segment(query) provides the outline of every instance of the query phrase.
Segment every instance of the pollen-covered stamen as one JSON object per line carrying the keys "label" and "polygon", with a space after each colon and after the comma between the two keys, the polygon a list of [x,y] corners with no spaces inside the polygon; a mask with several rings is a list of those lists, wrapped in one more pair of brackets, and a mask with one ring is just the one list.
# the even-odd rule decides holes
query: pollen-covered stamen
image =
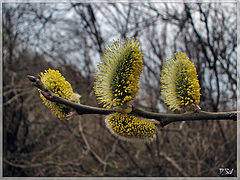
{"label": "pollen-covered stamen", "polygon": [[141,74],[143,65],[142,64],[142,54],[139,49],[139,45],[140,45],[137,41],[133,43],[133,39],[127,39],[124,41],[116,41],[113,45],[109,46],[105,52],[101,62],[98,65],[98,70],[96,70],[95,77],[96,79],[94,88],[97,99],[100,103],[103,103],[105,107],[109,108],[113,106],[121,106],[135,99],[137,92],[139,88],[138,82]]}
{"label": "pollen-covered stamen", "polygon": [[179,62],[177,70],[177,72],[176,77],[177,75],[176,82],[176,88],[178,92],[177,97],[180,102],[180,103],[182,106],[186,106],[194,102],[195,102],[195,97],[194,97],[192,92],[194,91],[191,77],[190,76],[191,73],[188,73],[191,68],[190,66],[186,66],[189,64],[186,62],[185,63],[187,64],[183,64],[183,62]]}
{"label": "pollen-covered stamen", "polygon": [[134,116],[127,114],[117,113],[115,113],[108,116],[107,116],[106,120],[106,124],[107,126],[113,134],[122,139],[127,140],[136,140],[138,139],[152,141],[155,137],[156,126],[155,125],[152,121]]}
{"label": "pollen-covered stamen", "polygon": [[163,97],[165,98],[165,102],[169,107],[169,108],[173,110],[177,109],[180,110],[183,108],[194,105],[198,105],[200,101],[200,86],[197,77],[197,73],[195,68],[194,65],[184,53],[175,53],[175,57],[167,61],[164,66],[162,70],[162,77],[161,77]]}
{"label": "pollen-covered stamen", "polygon": [[[79,97],[80,99],[80,95],[73,93],[73,90],[70,83],[67,81],[65,79],[58,70],[54,70],[48,69],[50,70],[45,70],[45,73],[41,73],[40,77],[42,82],[48,90],[49,90],[58,96],[68,100],[74,101],[74,102],[78,103],[80,102]],[[40,94],[40,96],[42,99],[45,105],[60,119],[67,119],[68,117],[69,111],[70,113],[69,108],[65,107],[62,105],[55,102],[51,102],[52,99],[45,99],[47,98],[51,98],[46,95],[44,91],[39,90]]]}
{"label": "pollen-covered stamen", "polygon": [[133,52],[129,52],[129,55],[125,56],[127,57],[122,57],[126,60],[121,62],[118,64],[117,69],[112,78],[112,88],[111,90],[113,94],[112,99],[112,100],[117,99],[118,99],[124,104],[126,100],[127,101],[126,97],[131,96],[131,91],[130,93],[131,88],[128,86],[130,86],[129,82],[130,83],[129,79],[131,75],[133,72],[133,64],[131,61]]}

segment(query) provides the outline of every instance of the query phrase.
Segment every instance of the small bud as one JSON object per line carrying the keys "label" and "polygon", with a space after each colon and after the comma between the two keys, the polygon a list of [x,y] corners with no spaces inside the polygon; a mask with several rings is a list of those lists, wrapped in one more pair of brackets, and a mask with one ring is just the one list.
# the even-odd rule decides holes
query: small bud
{"label": "small bud", "polygon": [[127,113],[128,114],[132,112],[132,105],[128,104],[124,104],[123,106],[119,106],[113,107],[113,110],[118,111],[116,112]]}
{"label": "small bud", "polygon": [[53,101],[53,97],[50,93],[40,90],[40,92],[47,100],[52,101]]}
{"label": "small bud", "polygon": [[36,82],[37,80],[38,79],[34,76],[28,75],[27,78],[32,82]]}

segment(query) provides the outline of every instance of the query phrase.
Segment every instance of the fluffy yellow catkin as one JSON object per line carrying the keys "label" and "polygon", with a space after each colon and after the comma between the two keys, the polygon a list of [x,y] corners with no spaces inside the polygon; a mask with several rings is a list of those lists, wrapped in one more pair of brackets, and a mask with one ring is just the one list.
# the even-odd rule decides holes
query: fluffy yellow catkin
{"label": "fluffy yellow catkin", "polygon": [[152,141],[155,137],[156,126],[155,126],[154,122],[151,121],[147,119],[142,118],[127,114],[118,112],[108,115],[105,120],[106,126],[108,127],[112,134],[123,140],[134,141],[142,140],[147,141]]}
{"label": "fluffy yellow catkin", "polygon": [[185,53],[175,53],[173,58],[168,60],[164,65],[161,74],[162,72],[161,80],[163,97],[165,98],[164,102],[168,105],[169,109],[175,110],[190,109],[192,109],[189,107],[194,107],[198,105],[200,101],[200,87],[196,70],[193,63],[191,62]]}
{"label": "fluffy yellow catkin", "polygon": [[103,106],[109,109],[110,108],[118,106],[123,106],[129,103],[130,101],[135,99],[139,88],[138,82],[143,69],[142,54],[139,48],[140,43],[132,38],[133,39],[128,39],[116,41],[106,49],[100,63],[98,64],[98,68],[95,73],[95,83],[94,88],[95,92],[98,102],[103,104]]}
{"label": "fluffy yellow catkin", "polygon": [[[58,96],[65,99],[73,101],[77,103],[80,103],[80,95],[73,92],[73,90],[70,83],[67,81],[65,79],[58,70],[47,69],[43,74],[41,71],[40,77],[42,82],[45,86],[45,87]],[[60,120],[67,119],[67,115],[68,113],[66,107],[65,109],[63,105],[47,100],[40,92],[40,97],[41,97],[44,103]]]}

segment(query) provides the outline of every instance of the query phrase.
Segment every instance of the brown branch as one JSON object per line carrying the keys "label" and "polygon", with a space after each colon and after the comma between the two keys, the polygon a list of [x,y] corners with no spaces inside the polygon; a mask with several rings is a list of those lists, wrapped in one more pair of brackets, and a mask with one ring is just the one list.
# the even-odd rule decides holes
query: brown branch
{"label": "brown branch", "polygon": [[[131,113],[131,114],[150,119],[154,119],[158,121],[161,127],[163,127],[173,122],[186,121],[193,121],[220,120],[231,120],[236,121],[237,119],[237,113],[236,111],[232,112],[209,112],[201,111],[192,113],[178,114],[171,114],[155,113],[142,110],[135,108],[134,107]],[[102,114],[107,115],[116,112],[115,110],[111,110],[107,109],[94,107],[76,103],[67,100],[60,97],[49,91],[39,79],[33,76],[28,76],[28,78],[33,84],[35,86],[40,89],[43,96],[50,101],[60,103],[75,109],[78,114]]]}
{"label": "brown branch", "polygon": [[202,121],[209,120],[232,120],[236,121],[237,119],[237,112],[217,112],[217,113],[201,111],[194,113],[176,114],[165,114],[149,112],[137,109],[135,109],[132,113],[139,116],[151,119],[155,119],[159,121],[161,126],[163,127],[173,122],[184,121],[193,121],[204,120]]}
{"label": "brown branch", "polygon": [[111,165],[105,161],[94,151],[93,151],[88,142],[86,138],[84,132],[83,134],[83,129],[81,125],[81,121],[79,119],[79,123],[78,128],[80,132],[82,138],[87,148],[87,151],[89,151],[94,159],[96,160],[105,166],[106,165]]}
{"label": "brown branch", "polygon": [[176,162],[175,160],[168,156],[164,153],[160,153],[160,156],[162,156],[176,168],[183,176],[189,176]]}
{"label": "brown branch", "polygon": [[17,167],[24,169],[35,168],[41,167],[49,165],[50,166],[79,166],[82,164],[77,161],[71,161],[63,162],[47,161],[39,163],[34,163],[30,162],[27,164],[18,164],[10,161],[4,158],[3,157],[3,162],[7,164],[12,166]]}

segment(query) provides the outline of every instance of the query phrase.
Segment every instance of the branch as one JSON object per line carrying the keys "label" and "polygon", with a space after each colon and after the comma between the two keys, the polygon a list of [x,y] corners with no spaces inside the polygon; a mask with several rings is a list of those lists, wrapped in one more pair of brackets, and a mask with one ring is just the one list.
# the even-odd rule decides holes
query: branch
{"label": "branch", "polygon": [[147,118],[151,119],[155,119],[159,121],[160,121],[160,125],[163,127],[173,122],[184,121],[189,121],[204,120],[202,121],[209,120],[232,120],[236,121],[237,119],[237,112],[215,112],[217,113],[201,111],[194,113],[176,114],[165,114],[149,112],[137,109],[136,109],[132,112],[136,115]]}
{"label": "branch", "polygon": [[[162,127],[163,127],[173,122],[186,121],[194,121],[199,120],[203,121],[208,120],[231,120],[236,121],[237,119],[237,113],[236,111],[230,112],[209,112],[201,111],[192,113],[178,114],[171,114],[155,113],[142,110],[133,107],[131,114],[150,119],[154,119],[158,121],[157,123]],[[101,108],[89,106],[72,102],[62,98],[56,95],[46,88],[42,82],[37,78],[33,76],[27,76],[30,81],[31,81],[33,85],[40,89],[43,96],[50,101],[66,105],[76,110],[78,114],[82,115],[83,114],[102,114],[107,115],[118,111]]]}
{"label": "branch", "polygon": [[176,168],[182,175],[188,177],[189,175],[177,164],[175,160],[168,156],[164,153],[160,153],[160,156],[162,156]]}
{"label": "branch", "polygon": [[50,165],[55,166],[79,166],[82,164],[75,161],[59,162],[51,161],[47,161],[39,163],[34,163],[30,162],[26,164],[18,164],[10,161],[4,158],[3,157],[3,162],[11,166],[12,166],[24,169],[43,167],[48,166],[46,165],[52,166]]}

